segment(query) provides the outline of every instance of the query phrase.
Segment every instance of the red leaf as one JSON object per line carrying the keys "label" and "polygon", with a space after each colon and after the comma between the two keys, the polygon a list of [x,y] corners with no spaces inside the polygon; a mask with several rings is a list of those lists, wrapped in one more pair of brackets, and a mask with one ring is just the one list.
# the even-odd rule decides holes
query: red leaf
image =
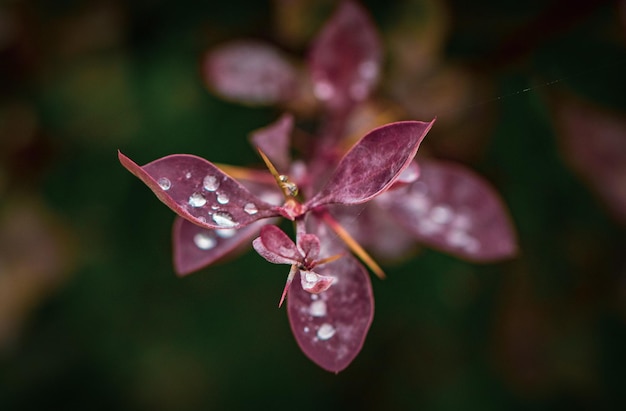
{"label": "red leaf", "polygon": [[255,41],[248,40],[228,43],[209,52],[204,60],[204,72],[205,80],[209,87],[224,98],[244,103],[255,104],[273,104],[291,99],[296,89],[297,73],[295,69],[279,50],[270,45]]}
{"label": "red leaf", "polygon": [[[290,287],[288,294],[288,312],[291,328],[298,344],[307,357],[324,369],[333,372],[338,372],[346,368],[360,352],[372,321],[374,308],[373,295],[369,276],[365,268],[349,253],[336,260],[317,267],[315,271],[320,275],[332,277],[334,281],[329,289],[318,294],[307,292],[301,287]],[[319,226],[316,233],[320,238],[323,246],[322,255],[325,258],[343,251],[344,249],[335,236],[324,226]]]}
{"label": "red leaf", "polygon": [[516,237],[504,205],[493,188],[481,177],[461,165],[442,161],[429,160],[420,162],[421,174],[417,181],[405,187],[390,191],[376,199],[376,203],[385,209],[390,216],[401,226],[409,230],[422,242],[428,245],[473,261],[489,261],[512,257],[517,251]]}
{"label": "red leaf", "polygon": [[289,114],[284,114],[281,118],[274,123],[268,126],[258,130],[252,133],[251,138],[252,144],[261,150],[270,160],[279,172],[288,172],[290,163],[289,146],[289,138],[293,128],[293,116]]}
{"label": "red leaf", "polygon": [[626,223],[626,117],[598,106],[571,98],[567,99],[563,98],[557,101],[556,114],[557,125],[562,146],[572,167],[578,172],[605,202],[612,214],[623,223]]}
{"label": "red leaf", "polygon": [[335,13],[326,24],[314,42],[310,55],[310,68],[316,96],[334,108],[343,108],[353,103],[366,99],[377,81],[379,74],[382,56],[381,44],[374,26],[366,12],[356,3],[352,1],[343,1]]}
{"label": "red leaf", "polygon": [[319,239],[316,235],[310,234],[303,234],[298,238],[297,245],[301,252],[307,262],[312,262],[317,259],[320,251],[320,243]]}
{"label": "red leaf", "polygon": [[260,255],[268,261],[275,264],[296,264],[302,262],[304,258],[290,237],[275,225],[266,225],[261,229],[260,236],[253,241],[253,247]]}
{"label": "red leaf", "polygon": [[199,157],[184,154],[166,156],[141,167],[118,151],[119,159],[123,166],[140,179],[156,194],[158,198],[178,215],[201,227],[212,229],[241,228],[263,218],[278,216],[278,208],[267,203],[251,193],[242,185],[209,162]]}
{"label": "red leaf", "polygon": [[414,157],[422,140],[433,124],[434,120],[428,123],[415,121],[396,122],[374,129],[353,146],[351,150],[343,157],[330,179],[318,194],[313,197],[306,205],[310,208],[330,203],[351,204],[358,204],[368,201],[388,188],[409,165]]}
{"label": "red leaf", "polygon": [[399,175],[397,180],[395,182],[394,186],[400,186],[411,183],[415,181],[419,178],[420,172],[419,166],[416,161],[412,161],[407,168],[403,170],[403,172]]}
{"label": "red leaf", "polygon": [[173,258],[175,271],[180,276],[184,276],[201,269],[242,248],[257,235],[261,227],[272,222],[271,220],[258,221],[240,229],[223,229],[211,230],[200,227],[178,216],[173,224]]}
{"label": "red leaf", "polygon": [[[379,203],[378,198],[387,197],[388,191],[373,201],[368,202],[360,206],[352,206],[334,205],[329,207],[331,214],[350,234],[360,245],[373,254],[376,259],[397,260],[408,256],[416,247],[416,241],[412,234],[403,229],[399,229],[398,225],[391,215],[383,209]],[[392,189],[399,184],[395,183]]]}

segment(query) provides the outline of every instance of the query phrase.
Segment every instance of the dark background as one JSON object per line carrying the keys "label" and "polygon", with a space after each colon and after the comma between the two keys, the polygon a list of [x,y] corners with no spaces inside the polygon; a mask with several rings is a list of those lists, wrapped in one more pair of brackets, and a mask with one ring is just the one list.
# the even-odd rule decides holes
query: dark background
{"label": "dark background", "polygon": [[[299,58],[331,7],[306,17],[299,37],[283,32],[273,3],[265,1],[2,1],[0,9],[0,410],[420,409],[427,410],[622,409],[626,404],[626,226],[565,155],[553,114],[557,105],[577,98],[623,117],[626,109],[626,4],[608,1],[489,1],[409,2],[365,1],[390,51],[395,37],[404,35],[431,50],[409,80],[425,83],[424,100],[406,110],[441,117],[441,130],[428,136],[425,150],[434,156],[462,161],[488,179],[503,196],[518,231],[521,255],[514,260],[486,265],[471,264],[426,248],[407,262],[385,265],[388,280],[373,279],[377,313],[363,350],[350,367],[336,376],[319,369],[300,352],[291,334],[285,310],[275,308],[286,274],[284,267],[269,265],[253,252],[180,280],[173,272],[170,251],[172,213],[116,161],[118,147],[141,164],[171,153],[193,153],[216,162],[244,165],[259,162],[246,140],[247,133],[276,119],[280,109],[249,107],[223,101],[209,92],[202,81],[201,60],[207,49],[226,40],[250,36],[270,41]],[[472,92],[459,95],[455,76],[438,78],[449,66],[469,71]],[[386,76],[394,74],[393,56],[388,56]],[[384,78],[379,95],[389,94],[388,83]]]}

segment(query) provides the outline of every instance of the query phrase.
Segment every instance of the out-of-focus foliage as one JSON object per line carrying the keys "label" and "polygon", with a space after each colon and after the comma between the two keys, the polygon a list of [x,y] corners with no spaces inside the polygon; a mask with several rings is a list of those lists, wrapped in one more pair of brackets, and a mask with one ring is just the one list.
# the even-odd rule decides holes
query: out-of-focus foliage
{"label": "out-of-focus foliage", "polygon": [[521,257],[503,264],[476,266],[426,249],[415,259],[387,269],[388,280],[373,280],[377,314],[363,351],[349,369],[337,376],[321,371],[300,353],[288,330],[287,317],[276,308],[276,291],[283,288],[284,270],[264,264],[254,253],[183,279],[174,276],[170,251],[171,214],[117,164],[116,149],[123,149],[141,163],[175,152],[189,152],[220,162],[244,165],[258,161],[245,134],[276,119],[277,111],[229,104],[211,95],[203,84],[200,61],[208,48],[227,40],[244,37],[265,39],[304,58],[303,47],[331,12],[334,2],[232,0],[228,2],[77,0],[54,1],[8,0],[0,3],[0,409],[123,409],[170,410],[271,408],[326,409],[498,409],[619,408],[624,404],[626,324],[626,229],[597,178],[601,170],[580,166],[567,148],[562,116],[573,104],[581,108],[583,125],[602,134],[604,113],[624,126],[626,25],[624,1],[532,1],[528,2],[407,0],[401,2],[363,1],[378,25],[388,51],[380,92],[395,104],[373,110],[378,117],[397,109],[419,119],[439,118],[426,143],[432,156],[463,161],[493,183],[509,207],[519,234]]}

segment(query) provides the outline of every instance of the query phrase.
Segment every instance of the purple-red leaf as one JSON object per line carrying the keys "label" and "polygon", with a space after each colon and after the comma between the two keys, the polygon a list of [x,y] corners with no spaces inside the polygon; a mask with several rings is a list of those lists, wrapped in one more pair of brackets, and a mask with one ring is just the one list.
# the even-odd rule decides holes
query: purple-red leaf
{"label": "purple-red leaf", "polygon": [[278,208],[261,200],[232,178],[204,159],[191,155],[172,155],[158,159],[141,167],[118,151],[119,159],[123,166],[140,179],[156,194],[158,198],[178,215],[201,227],[212,229],[222,229],[241,228],[263,218],[278,216]]}
{"label": "purple-red leaf", "polygon": [[284,233],[281,229],[274,225],[266,225],[261,229],[260,236],[253,241],[253,247],[260,255],[268,261],[275,264],[296,264],[302,262],[304,257],[301,254],[296,245],[287,234]]}
{"label": "purple-red leaf", "polygon": [[289,114],[285,114],[274,123],[268,126],[258,130],[252,133],[251,138],[252,144],[261,150],[270,160],[279,172],[285,173],[289,171],[290,160],[289,149],[289,138],[293,128],[293,116]]}
{"label": "purple-red leaf", "polygon": [[400,174],[395,182],[394,186],[400,186],[411,183],[415,181],[419,178],[420,172],[419,166],[416,161],[412,161],[404,171]]}
{"label": "purple-red leaf", "polygon": [[374,26],[366,12],[354,1],[343,1],[317,37],[310,53],[310,67],[315,93],[318,99],[325,101],[330,106],[336,108],[343,108],[367,98],[377,81],[379,75],[382,56],[381,44]]}
{"label": "purple-red leaf", "polygon": [[[395,220],[379,204],[378,198],[387,197],[388,191],[374,200],[360,206],[352,206],[334,205],[329,207],[331,214],[350,234],[356,241],[377,259],[397,260],[407,256],[416,248],[416,242],[414,237],[411,233],[399,228]],[[397,181],[390,190],[397,186]]]}
{"label": "purple-red leaf", "polygon": [[370,279],[364,267],[349,254],[319,269],[320,273],[336,279],[329,289],[318,294],[313,294],[300,287],[290,287],[288,294],[288,312],[292,331],[301,349],[312,361],[328,371],[339,372],[348,366],[360,351],[373,317],[373,300]]}
{"label": "purple-red leaf", "polygon": [[258,234],[260,227],[271,222],[271,220],[258,221],[240,229],[221,229],[211,230],[200,227],[178,216],[173,224],[173,258],[175,271],[180,276],[184,276],[207,266],[241,248]]}
{"label": "purple-red leaf", "polygon": [[[221,229],[211,230],[200,227],[178,216],[173,225],[173,254],[174,268],[179,276],[184,276],[207,266],[217,261],[230,256],[249,247],[249,242],[258,235],[260,229],[263,225],[275,223],[277,219],[273,218],[261,220],[239,229]],[[246,180],[240,181],[249,191],[270,204],[278,205],[282,203],[283,197],[272,178],[272,182],[268,184]]]}
{"label": "purple-red leaf", "polygon": [[494,190],[484,179],[459,164],[433,160],[420,161],[421,174],[417,181],[405,187],[389,191],[376,199],[376,203],[384,209],[398,224],[412,232],[419,241],[430,246],[473,261],[488,261],[513,257],[517,251],[516,237],[504,205]]}
{"label": "purple-red leaf", "polygon": [[[327,290],[317,294],[308,293],[301,287],[290,287],[288,294],[288,312],[291,328],[298,344],[307,357],[324,369],[333,372],[338,372],[346,368],[358,354],[362,347],[373,317],[374,308],[373,295],[369,276],[365,268],[349,253],[329,263],[318,266],[315,270],[320,275],[334,278],[333,284]],[[320,225],[316,233],[319,237],[323,248],[320,255],[325,258],[344,250],[343,246],[328,228]]]}
{"label": "purple-red leaf", "polygon": [[354,145],[341,161],[325,186],[306,205],[311,208],[321,205],[333,203],[348,204],[357,204],[365,202],[387,189],[409,165],[414,157],[422,140],[433,124],[434,120],[430,122],[408,121],[393,123],[374,129]]}
{"label": "purple-red leaf", "polygon": [[297,245],[299,249],[304,257],[306,261],[311,262],[317,259],[320,251],[320,243],[319,239],[316,235],[310,234],[303,234],[298,238]]}
{"label": "purple-red leaf", "polygon": [[212,89],[223,97],[237,102],[262,105],[273,104],[289,100],[294,96],[297,83],[297,71],[278,49],[268,44],[255,41],[248,40],[228,43],[209,52],[204,60],[203,69],[206,83]]}
{"label": "purple-red leaf", "polygon": [[626,117],[617,113],[570,97],[558,99],[555,113],[559,135],[563,149],[571,165],[587,182],[605,202],[612,214],[622,222],[626,224]]}

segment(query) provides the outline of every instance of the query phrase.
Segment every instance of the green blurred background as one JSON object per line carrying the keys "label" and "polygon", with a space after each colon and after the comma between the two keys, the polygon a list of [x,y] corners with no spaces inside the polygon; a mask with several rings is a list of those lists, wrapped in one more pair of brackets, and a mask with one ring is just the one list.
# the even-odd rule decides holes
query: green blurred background
{"label": "green blurred background", "polygon": [[[425,150],[432,155],[464,162],[494,184],[508,206],[519,233],[521,257],[502,263],[476,266],[425,248],[409,261],[385,265],[388,280],[373,279],[377,312],[363,350],[350,367],[336,376],[319,369],[300,352],[291,334],[285,310],[275,307],[287,273],[252,252],[180,280],[173,272],[170,251],[172,213],[116,161],[119,148],[141,164],[171,153],[193,153],[216,162],[244,165],[259,162],[246,140],[247,133],[276,119],[281,110],[230,104],[211,94],[202,82],[201,59],[209,48],[229,39],[249,37],[271,41],[299,58],[305,55],[306,45],[332,9],[332,2],[288,1],[86,1],[2,0],[0,7],[0,410],[87,410],[356,409],[488,410],[621,409],[626,405],[626,223],[617,217],[565,155],[553,114],[557,105],[577,98],[610,110],[623,120],[626,109],[626,3],[613,1],[397,1],[367,0],[362,3],[371,12],[390,55],[379,94],[391,99],[394,87],[416,82],[416,103],[404,103],[408,112],[441,117],[441,129],[429,135]],[[299,17],[293,10],[317,10]]]}

